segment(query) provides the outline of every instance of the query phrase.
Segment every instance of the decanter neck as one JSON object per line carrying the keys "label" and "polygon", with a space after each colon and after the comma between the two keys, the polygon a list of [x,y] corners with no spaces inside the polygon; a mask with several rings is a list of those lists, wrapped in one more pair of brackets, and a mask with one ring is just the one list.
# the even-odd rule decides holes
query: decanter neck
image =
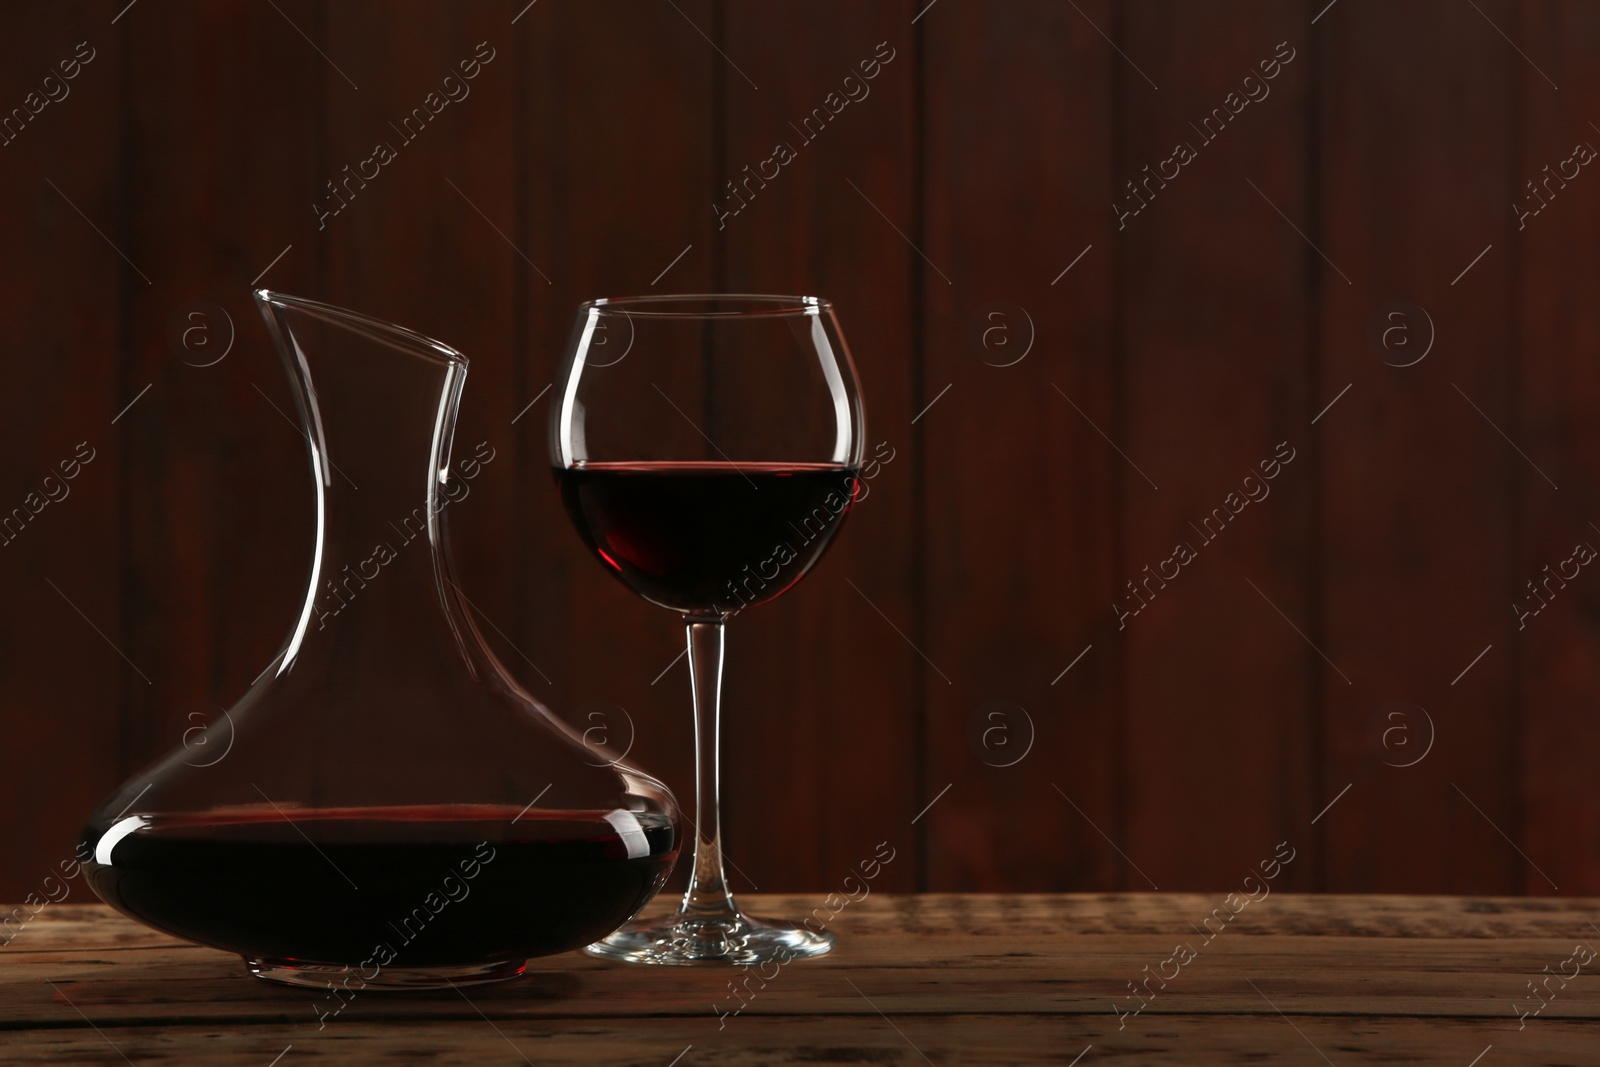
{"label": "decanter neck", "polygon": [[318,649],[345,667],[402,672],[411,656],[437,656],[441,621],[470,670],[478,667],[447,550],[448,512],[470,495],[472,481],[494,454],[486,444],[452,468],[452,441],[467,364],[461,353],[394,325],[326,305],[262,292],[257,295],[288,370],[312,466],[316,527],[310,580],[297,623],[276,670],[280,675]]}

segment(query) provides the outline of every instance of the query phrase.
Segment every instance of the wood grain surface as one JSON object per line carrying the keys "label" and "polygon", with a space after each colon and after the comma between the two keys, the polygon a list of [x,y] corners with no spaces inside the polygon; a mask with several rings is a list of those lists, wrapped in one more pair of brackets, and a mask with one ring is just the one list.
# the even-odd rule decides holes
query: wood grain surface
{"label": "wood grain surface", "polygon": [[[1578,945],[1600,945],[1600,900],[1311,895],[1274,893],[1245,905],[1207,942],[1190,927],[1223,906],[1222,894],[867,896],[837,914],[838,950],[821,960],[787,966],[764,983],[751,977],[742,1012],[732,1015],[731,971],[717,968],[666,970],[610,964],[573,954],[533,961],[526,976],[511,982],[435,994],[360,994],[319,1030],[314,991],[266,984],[246,975],[236,958],[143,929],[102,906],[48,905],[0,954],[0,1048],[6,1063],[101,1063],[261,1065],[288,1049],[282,1062],[612,1064],[859,1063],[1010,1064],[1077,1063],[1314,1063],[1433,1063],[1466,1065],[1492,1045],[1484,1063],[1555,1064],[1586,1062],[1600,1017],[1600,979],[1588,972],[1549,985],[1544,1010],[1521,1021],[1512,1006],[1537,1007],[1527,983],[1561,969]],[[1138,1015],[1117,1015],[1137,1005],[1126,986],[1171,957],[1177,941],[1198,951]],[[752,895],[747,900],[759,914],[798,915],[820,905],[815,897]]]}

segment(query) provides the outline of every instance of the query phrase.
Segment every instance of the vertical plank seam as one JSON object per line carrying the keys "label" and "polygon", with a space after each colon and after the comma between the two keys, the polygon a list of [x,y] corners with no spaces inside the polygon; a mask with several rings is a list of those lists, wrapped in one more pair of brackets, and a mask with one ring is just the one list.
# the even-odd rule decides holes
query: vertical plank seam
{"label": "vertical plank seam", "polygon": [[[513,60],[510,140],[512,144],[510,164],[513,186],[512,229],[518,249],[532,249],[532,185],[525,180],[529,170],[528,102],[533,29],[531,19],[526,26],[513,26],[511,49]],[[512,259],[512,391],[519,400],[530,392],[531,301],[527,298],[532,275],[521,254]],[[511,628],[520,648],[532,646],[533,627],[530,610],[534,565],[525,552],[512,551],[510,560],[514,607]],[[513,424],[511,442],[512,484],[519,487],[531,483],[538,464],[532,452],[538,439],[526,426]],[[515,493],[512,513],[526,523],[528,517],[527,493]]]}
{"label": "vertical plank seam", "polygon": [[[927,247],[926,88],[927,71],[925,26],[919,21],[912,23],[912,60],[910,157],[913,242],[916,248]],[[913,630],[917,647],[928,647],[928,572],[926,426],[912,424],[913,469],[912,490],[912,570]],[[920,256],[905,256],[909,271],[911,337],[909,354],[910,393],[920,403],[925,391],[925,288],[927,280]],[[914,668],[912,699],[913,756],[912,761],[912,791],[919,804],[926,795],[929,778],[929,689],[925,671]],[[918,823],[914,842],[916,891],[929,891],[928,823]],[[910,13],[910,4],[902,6],[902,14]]]}
{"label": "vertical plank seam", "polygon": [[[1507,716],[1510,739],[1505,747],[1507,764],[1505,772],[1510,794],[1511,820],[1520,853],[1527,854],[1525,756],[1525,704],[1523,688],[1525,664],[1522,642],[1512,640],[1509,648]],[[1507,306],[1508,358],[1504,374],[1508,409],[1505,416],[1519,440],[1528,440],[1521,424],[1523,341],[1521,331],[1520,284],[1522,257],[1520,242],[1511,241],[1504,297]],[[1506,487],[1509,521],[1505,582],[1507,604],[1516,602],[1515,576],[1527,531],[1528,481],[1520,464],[1506,463],[1510,476]],[[1517,65],[1513,79],[1507,169],[1508,189],[1515,195],[1518,171],[1525,148],[1524,108],[1528,81],[1525,67]],[[1513,892],[1526,894],[1533,883],[1529,876],[1528,865],[1520,862],[1520,856],[1508,856]],[[1518,4],[1520,28],[1527,28],[1533,17],[1525,15]],[[1517,38],[1527,40],[1527,35],[1518,31]]]}
{"label": "vertical plank seam", "polygon": [[[317,174],[330,174],[331,140],[330,98],[326,65],[317,64],[311,69],[315,70],[314,107],[317,125],[314,147],[317,157]],[[331,228],[319,231],[315,256],[317,283],[322,300],[327,298],[331,275]],[[326,0],[317,0],[314,12],[314,31],[325,52],[329,44]]]}
{"label": "vertical plank seam", "polygon": [[[1113,835],[1126,844],[1130,821],[1131,788],[1127,720],[1127,637],[1115,642],[1111,665]],[[1124,278],[1127,254],[1124,242],[1116,241],[1111,257],[1109,345],[1111,439],[1127,440],[1125,364],[1127,348],[1124,327]],[[1124,150],[1126,96],[1122,70],[1109,60],[1106,66],[1111,107],[1108,176],[1110,190],[1116,194],[1118,170]],[[1113,575],[1126,573],[1127,546],[1126,481],[1123,468],[1108,454],[1106,462],[1111,474],[1111,530]],[[1120,53],[1126,43],[1125,0],[1112,0],[1112,36]],[[1113,886],[1118,892],[1127,890],[1128,871],[1125,859],[1113,859]]]}
{"label": "vertical plank seam", "polygon": [[[1309,66],[1305,124],[1306,210],[1310,240],[1316,247],[1325,247],[1322,160],[1324,50],[1315,31],[1308,40]],[[1321,429],[1314,426],[1308,449],[1311,453],[1307,580],[1308,613],[1312,644],[1325,648],[1327,630],[1324,563],[1325,491]],[[1326,698],[1327,672],[1321,660],[1306,654],[1308,691],[1306,755],[1310,765],[1306,776],[1308,811],[1318,810],[1326,793]],[[1306,340],[1307,379],[1305,391],[1306,418],[1314,419],[1320,410],[1320,388],[1324,359],[1321,303],[1323,276],[1320,257],[1309,247],[1301,251],[1306,267]],[[1313,891],[1327,891],[1327,825],[1313,828],[1311,878]]]}
{"label": "vertical plank seam", "polygon": [[[725,65],[711,57],[709,64],[713,118],[711,125],[711,167],[708,175],[710,203],[716,204],[718,192],[716,184],[718,176],[727,172],[728,108],[727,83]],[[727,285],[727,244],[723,229],[713,231],[711,245],[711,283],[714,291],[725,292]],[[712,34],[718,53],[724,52],[727,44],[725,9],[725,0],[712,0]],[[710,393],[708,376],[705,414],[709,419]],[[708,358],[704,366],[709,376],[710,362]]]}
{"label": "vertical plank seam", "polygon": [[[711,101],[712,113],[711,132],[710,203],[716,203],[716,182],[718,175],[726,173],[728,128],[729,124],[726,66],[712,57],[708,59],[711,76]],[[702,334],[702,392],[701,415],[707,437],[713,439],[717,436],[715,403],[714,347],[710,328],[705,328]],[[713,292],[727,292],[727,243],[725,237],[713,240],[711,252],[711,287]],[[725,54],[728,43],[727,37],[725,0],[711,0],[712,37],[717,55]]]}
{"label": "vertical plank seam", "polygon": [[[118,187],[115,197],[115,229],[120,247],[129,247],[133,213],[133,195],[131,190],[133,105],[131,66],[131,22],[124,22],[115,28],[118,51],[117,153],[113,167]],[[137,563],[129,547],[133,544],[134,475],[130,459],[133,420],[116,429],[117,472],[113,482],[121,498],[116,504],[120,541],[117,547],[120,601],[117,613],[120,622],[119,643],[132,628],[134,598],[138,590]],[[118,272],[117,307],[119,366],[115,376],[117,396],[130,395],[133,378],[134,341],[131,320],[132,278],[126,265],[121,265]],[[128,673],[117,668],[118,738],[116,773],[119,781],[126,780],[133,771],[128,755],[133,748],[135,699]]]}

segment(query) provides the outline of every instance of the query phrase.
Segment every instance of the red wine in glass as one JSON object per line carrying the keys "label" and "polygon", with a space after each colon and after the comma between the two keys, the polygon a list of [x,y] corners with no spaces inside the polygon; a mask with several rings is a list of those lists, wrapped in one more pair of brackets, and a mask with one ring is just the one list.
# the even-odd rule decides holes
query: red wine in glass
{"label": "red wine in glass", "polygon": [[774,599],[797,583],[824,554],[859,493],[858,469],[840,465],[762,462],[735,464],[727,462],[599,462],[554,470],[569,517],[583,540],[612,573],[646,600],[684,614],[727,614]]}

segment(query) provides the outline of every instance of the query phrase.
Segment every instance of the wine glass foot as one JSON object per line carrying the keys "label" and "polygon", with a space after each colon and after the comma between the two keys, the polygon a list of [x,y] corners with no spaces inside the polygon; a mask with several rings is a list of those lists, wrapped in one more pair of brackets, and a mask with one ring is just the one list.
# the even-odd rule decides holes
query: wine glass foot
{"label": "wine glass foot", "polygon": [[600,958],[627,962],[666,965],[716,964],[747,965],[822,956],[833,948],[835,939],[830,931],[814,931],[793,922],[752,918],[739,913],[727,918],[694,918],[679,914],[630,923],[604,939],[586,947],[585,953]]}

